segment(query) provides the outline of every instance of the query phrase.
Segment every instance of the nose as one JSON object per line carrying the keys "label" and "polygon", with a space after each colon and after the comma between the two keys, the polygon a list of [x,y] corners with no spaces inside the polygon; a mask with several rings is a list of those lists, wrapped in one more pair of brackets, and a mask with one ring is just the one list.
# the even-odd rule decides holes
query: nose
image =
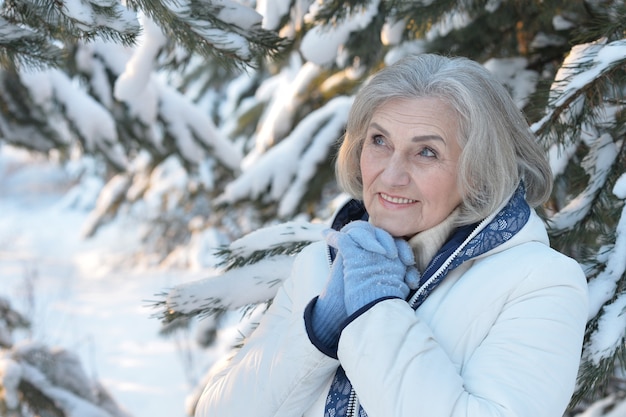
{"label": "nose", "polygon": [[381,178],[387,187],[402,187],[408,185],[410,181],[410,177],[406,159],[399,156],[395,155],[389,159],[382,173]]}

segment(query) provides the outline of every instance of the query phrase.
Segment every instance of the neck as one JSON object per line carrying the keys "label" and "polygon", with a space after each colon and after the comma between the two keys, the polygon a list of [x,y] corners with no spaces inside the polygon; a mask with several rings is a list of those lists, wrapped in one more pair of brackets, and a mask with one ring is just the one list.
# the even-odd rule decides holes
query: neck
{"label": "neck", "polygon": [[416,264],[417,269],[422,273],[435,255],[449,237],[455,227],[455,221],[458,216],[459,209],[457,208],[443,221],[430,229],[420,232],[407,241],[412,248],[415,256]]}

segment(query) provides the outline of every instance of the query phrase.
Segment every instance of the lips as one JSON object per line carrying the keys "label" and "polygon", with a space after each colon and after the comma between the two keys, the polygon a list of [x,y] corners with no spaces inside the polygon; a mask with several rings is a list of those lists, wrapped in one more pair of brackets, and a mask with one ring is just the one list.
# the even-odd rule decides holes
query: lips
{"label": "lips", "polygon": [[396,204],[409,204],[417,202],[417,200],[410,199],[401,197],[395,197],[382,193],[379,194],[381,198],[382,199],[388,202]]}

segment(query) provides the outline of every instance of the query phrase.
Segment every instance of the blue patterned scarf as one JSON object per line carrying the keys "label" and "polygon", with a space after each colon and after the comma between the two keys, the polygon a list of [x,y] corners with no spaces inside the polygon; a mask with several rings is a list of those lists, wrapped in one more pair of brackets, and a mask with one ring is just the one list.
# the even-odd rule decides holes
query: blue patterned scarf
{"label": "blue patterned scarf", "polygon": [[[481,223],[458,228],[452,236],[443,246],[434,257],[423,273],[420,280],[420,288],[409,297],[411,306],[416,310],[441,282],[449,272],[466,261],[476,257],[489,251],[509,240],[526,224],[530,216],[530,208],[525,199],[525,187],[521,184],[515,192],[505,207],[494,216],[485,220],[488,224],[484,227],[480,228]],[[351,403],[357,400],[351,385],[341,365],[336,372],[327,397],[324,417],[348,417],[348,413],[355,405]],[[358,413],[352,417],[368,417],[362,407],[358,404]],[[475,230],[479,232],[472,236]]]}

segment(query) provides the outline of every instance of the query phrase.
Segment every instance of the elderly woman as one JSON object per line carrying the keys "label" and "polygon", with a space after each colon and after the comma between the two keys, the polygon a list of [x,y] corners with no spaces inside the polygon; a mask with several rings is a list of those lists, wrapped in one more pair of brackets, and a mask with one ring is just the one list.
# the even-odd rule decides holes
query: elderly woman
{"label": "elderly woman", "polygon": [[524,118],[502,86],[482,66],[467,59],[422,55],[407,58],[378,72],[356,95],[338,157],[337,172],[340,185],[355,198],[338,212],[324,242],[315,243],[304,249],[295,261],[292,276],[285,281],[257,329],[236,355],[212,374],[197,406],[196,417],[262,416],[309,417],[341,416],[408,417],[562,416],[575,386],[587,313],[586,279],[577,263],[550,248],[544,224],[532,208],[547,200],[551,186],[551,171]]}

